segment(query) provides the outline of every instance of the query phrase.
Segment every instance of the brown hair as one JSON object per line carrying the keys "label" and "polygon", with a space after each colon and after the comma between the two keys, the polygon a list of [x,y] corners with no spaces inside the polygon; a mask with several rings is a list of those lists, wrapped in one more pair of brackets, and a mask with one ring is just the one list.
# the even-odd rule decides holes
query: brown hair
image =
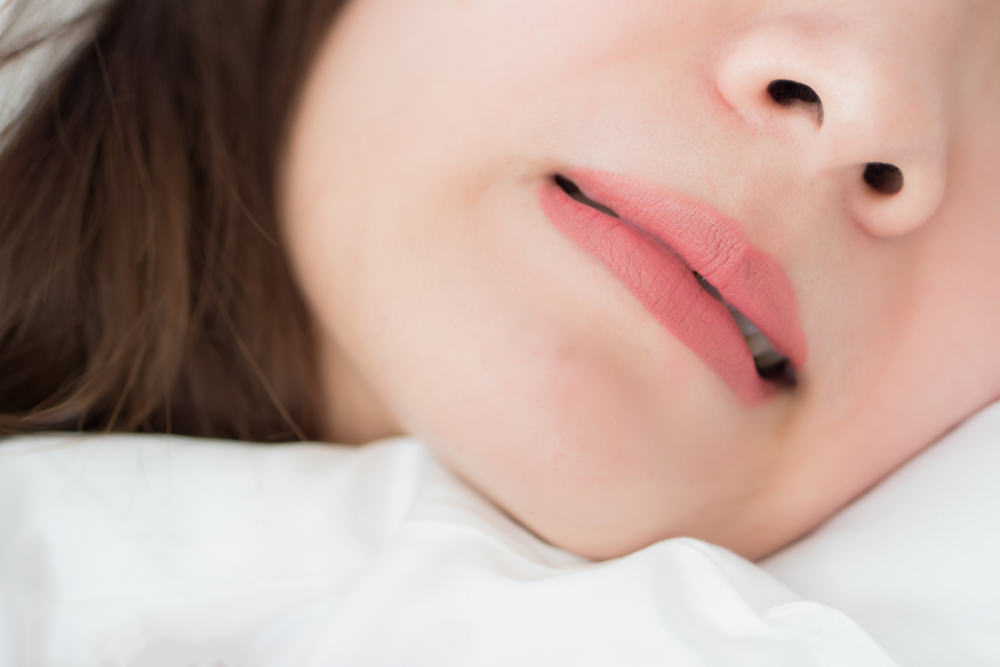
{"label": "brown hair", "polygon": [[[0,175],[0,435],[59,430],[163,432],[260,441],[319,438],[322,425],[312,326],[302,297],[294,283],[278,229],[275,173],[298,93],[312,59],[344,0],[115,0],[100,8],[94,35],[41,86],[28,107],[5,133]],[[9,62],[30,48],[24,45],[0,55],[0,65]]]}

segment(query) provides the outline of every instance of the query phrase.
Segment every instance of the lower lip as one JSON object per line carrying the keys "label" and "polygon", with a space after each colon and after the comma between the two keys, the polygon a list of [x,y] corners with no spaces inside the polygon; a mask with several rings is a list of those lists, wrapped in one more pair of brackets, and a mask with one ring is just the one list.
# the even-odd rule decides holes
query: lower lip
{"label": "lower lip", "polygon": [[777,385],[758,376],[751,354],[743,336],[725,305],[710,295],[699,285],[690,268],[666,245],[636,227],[575,200],[550,178],[540,186],[538,194],[543,212],[564,235],[598,259],[617,276],[640,302],[670,333],[694,352],[721,377],[744,404],[754,406],[776,393]]}

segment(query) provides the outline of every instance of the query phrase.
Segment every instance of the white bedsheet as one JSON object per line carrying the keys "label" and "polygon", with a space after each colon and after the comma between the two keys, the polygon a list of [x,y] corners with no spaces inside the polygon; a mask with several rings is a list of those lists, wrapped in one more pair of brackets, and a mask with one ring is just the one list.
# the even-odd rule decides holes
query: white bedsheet
{"label": "white bedsheet", "polygon": [[845,509],[808,537],[762,562],[763,567],[802,594],[831,605],[849,614],[903,665],[919,667],[1000,667],[1000,426],[1000,402],[981,411]]}
{"label": "white bedsheet", "polygon": [[417,440],[389,439],[357,449],[311,444],[271,447],[176,438],[123,436],[75,439],[57,435],[0,442],[0,665],[29,665],[178,667],[352,665],[621,665],[858,666],[894,664],[850,618],[828,606],[800,598],[760,568],[720,548],[690,539],[668,540],[619,560],[592,564],[543,544],[488,504],[437,463]]}

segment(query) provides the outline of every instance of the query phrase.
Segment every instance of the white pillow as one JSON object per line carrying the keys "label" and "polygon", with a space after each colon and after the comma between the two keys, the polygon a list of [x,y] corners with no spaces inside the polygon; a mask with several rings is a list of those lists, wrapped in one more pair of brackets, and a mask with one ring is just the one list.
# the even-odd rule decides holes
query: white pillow
{"label": "white pillow", "polygon": [[995,480],[1000,464],[1000,409],[997,404],[930,448],[814,533],[757,566],[717,547],[689,539],[668,540],[618,560],[593,564],[542,543],[461,483],[412,438],[391,439],[357,448],[312,444],[269,446],[169,437],[43,435],[0,443],[0,665],[261,665],[285,664],[418,665],[540,664],[815,665],[892,665],[871,637],[903,665],[1000,665],[1000,541],[995,531],[1000,502]]}
{"label": "white pillow", "polygon": [[176,667],[309,665],[474,667],[480,665],[592,666],[887,667],[894,664],[847,615],[799,597],[760,568],[718,547],[688,539],[667,540],[619,560],[593,564],[544,544],[493,507],[436,462],[419,442],[401,437],[357,448],[317,445],[259,446],[188,439],[121,436],[69,439],[63,436],[0,442],[0,665]]}
{"label": "white pillow", "polygon": [[974,416],[809,535],[760,564],[806,597],[827,603],[847,613],[905,665],[981,667],[1000,665],[1000,402]]}
{"label": "white pillow", "polygon": [[[94,30],[94,19],[80,22],[73,30],[65,30],[13,61],[0,68],[0,132],[10,123],[28,102],[36,86],[82,45]],[[16,46],[39,35],[44,35],[95,7],[101,0],[33,0],[26,2],[19,0],[0,0],[0,37],[4,48]]]}

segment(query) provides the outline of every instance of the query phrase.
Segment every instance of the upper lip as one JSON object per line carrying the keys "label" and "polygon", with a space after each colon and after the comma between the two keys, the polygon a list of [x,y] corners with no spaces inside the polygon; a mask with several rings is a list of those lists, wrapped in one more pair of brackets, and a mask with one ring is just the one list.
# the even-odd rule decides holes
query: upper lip
{"label": "upper lip", "polygon": [[680,192],[661,186],[640,184],[615,174],[592,169],[579,168],[562,171],[561,175],[573,182],[584,196],[613,211],[624,222],[654,237],[673,251],[688,267],[702,276],[717,289],[724,299],[751,320],[771,342],[777,352],[788,358],[795,369],[803,369],[806,358],[806,343],[797,315],[795,291],[784,269],[775,258],[750,244],[739,222],[721,213],[705,203]]}

